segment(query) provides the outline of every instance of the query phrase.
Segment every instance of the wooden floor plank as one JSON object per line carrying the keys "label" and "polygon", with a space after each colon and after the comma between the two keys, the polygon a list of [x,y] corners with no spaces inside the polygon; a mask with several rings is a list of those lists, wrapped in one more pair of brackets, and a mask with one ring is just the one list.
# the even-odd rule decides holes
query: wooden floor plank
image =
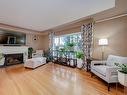
{"label": "wooden floor plank", "polygon": [[[107,91],[107,87],[106,83],[99,78],[94,76],[92,79],[90,73],[86,72],[82,70],[71,68],[63,66],[57,64],[49,63],[33,70],[24,68],[23,65],[19,65],[11,66],[4,68],[0,68],[0,95],[116,95],[116,92],[115,85],[113,85],[110,92]],[[123,89],[122,87],[118,87],[117,95],[123,95]]]}

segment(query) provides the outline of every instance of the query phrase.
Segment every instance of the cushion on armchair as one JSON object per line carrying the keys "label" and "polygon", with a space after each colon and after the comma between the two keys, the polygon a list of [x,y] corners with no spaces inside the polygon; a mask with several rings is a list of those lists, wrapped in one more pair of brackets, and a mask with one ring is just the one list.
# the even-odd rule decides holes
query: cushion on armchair
{"label": "cushion on armchair", "polygon": [[110,66],[103,65],[99,65],[97,66],[93,66],[93,68],[91,69],[93,69],[100,74],[104,76],[106,76],[106,68]]}

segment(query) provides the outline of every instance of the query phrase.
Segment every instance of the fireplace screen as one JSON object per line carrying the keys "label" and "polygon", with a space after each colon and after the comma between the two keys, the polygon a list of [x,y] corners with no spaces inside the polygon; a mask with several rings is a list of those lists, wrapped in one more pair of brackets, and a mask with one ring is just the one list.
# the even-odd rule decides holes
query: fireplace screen
{"label": "fireplace screen", "polygon": [[22,64],[23,62],[23,53],[20,53],[16,54],[5,54],[5,64],[6,66],[18,64]]}

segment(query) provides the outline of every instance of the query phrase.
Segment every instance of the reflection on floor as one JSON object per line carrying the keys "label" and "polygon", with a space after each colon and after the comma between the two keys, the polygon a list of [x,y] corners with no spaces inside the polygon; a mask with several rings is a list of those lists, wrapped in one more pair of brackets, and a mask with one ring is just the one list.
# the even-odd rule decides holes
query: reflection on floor
{"label": "reflection on floor", "polygon": [[24,68],[23,65],[18,65],[12,66],[5,68],[1,68],[0,71],[0,82],[1,80],[0,87],[1,87],[0,91],[0,95],[116,95],[117,92],[117,95],[123,95],[123,87],[119,86],[118,89],[118,91],[116,91],[115,85],[112,85],[112,87],[110,92],[107,91],[107,84],[103,81],[97,77],[95,76],[92,78],[91,79],[90,73],[77,69],[67,67],[55,64],[49,63],[33,70]]}

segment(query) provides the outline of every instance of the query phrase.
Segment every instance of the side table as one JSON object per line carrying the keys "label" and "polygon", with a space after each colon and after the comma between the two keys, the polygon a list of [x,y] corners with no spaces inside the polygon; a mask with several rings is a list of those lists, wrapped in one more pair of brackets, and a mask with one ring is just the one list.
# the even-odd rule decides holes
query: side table
{"label": "side table", "polygon": [[99,61],[99,59],[91,58],[90,59],[86,59],[87,62],[86,67],[87,72],[89,72],[91,69],[91,61],[95,60],[98,61]]}

